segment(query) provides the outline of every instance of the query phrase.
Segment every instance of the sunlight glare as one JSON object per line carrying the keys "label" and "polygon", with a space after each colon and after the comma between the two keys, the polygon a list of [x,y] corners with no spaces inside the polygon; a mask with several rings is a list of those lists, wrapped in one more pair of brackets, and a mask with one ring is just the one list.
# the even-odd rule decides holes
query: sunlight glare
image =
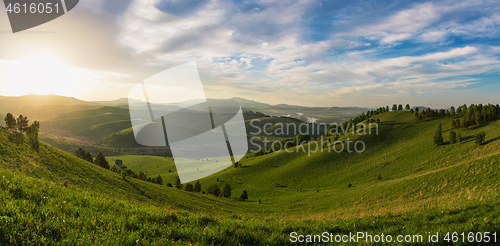
{"label": "sunlight glare", "polygon": [[72,68],[68,66],[60,64],[57,60],[50,57],[39,57],[32,59],[18,62],[15,66],[13,70],[7,78],[5,88],[8,95],[16,96],[32,94],[44,95],[53,94],[57,95],[70,96],[74,93],[75,85],[75,79],[72,72]]}

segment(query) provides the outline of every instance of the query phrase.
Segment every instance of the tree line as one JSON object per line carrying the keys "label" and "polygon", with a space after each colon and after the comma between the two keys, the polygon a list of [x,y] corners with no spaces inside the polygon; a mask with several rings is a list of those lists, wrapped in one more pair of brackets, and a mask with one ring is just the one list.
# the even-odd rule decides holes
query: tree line
{"label": "tree line", "polygon": [[[232,189],[229,183],[225,183],[225,184],[221,190],[217,184],[211,186],[207,189],[207,193],[212,195],[216,197],[221,197],[230,198],[232,194]],[[202,187],[200,182],[198,179],[194,185],[189,183],[184,186],[181,182],[178,176],[177,177],[175,183],[175,187],[178,189],[182,190],[183,186],[185,191],[205,194],[204,190],[202,193]],[[248,194],[245,189],[240,196],[239,199],[243,201],[247,200],[248,198]],[[172,187],[174,186],[170,183],[168,183],[167,186]]]}
{"label": "tree line", "polygon": [[[440,115],[445,115],[452,119],[451,124],[452,129],[450,130],[449,137],[449,144],[459,143],[463,140],[460,132],[456,133],[455,130],[460,129],[467,129],[471,126],[478,126],[482,124],[487,123],[499,117],[500,115],[500,106],[491,104],[486,105],[478,104],[471,104],[468,108],[465,104],[460,106],[455,110],[455,106],[451,106],[450,109],[445,112],[441,108]],[[434,136],[434,144],[438,146],[445,144],[442,134],[442,125],[439,124]],[[475,143],[478,145],[482,145],[485,141],[486,137],[486,133],[483,131],[475,135]]]}
{"label": "tree line", "polygon": [[4,119],[6,124],[6,128],[11,131],[12,135],[9,136],[11,140],[19,143],[24,141],[24,135],[28,136],[29,143],[34,150],[39,151],[39,137],[40,121],[35,121],[29,126],[29,119],[25,116],[21,115],[16,119],[14,115],[10,113],[7,113]]}

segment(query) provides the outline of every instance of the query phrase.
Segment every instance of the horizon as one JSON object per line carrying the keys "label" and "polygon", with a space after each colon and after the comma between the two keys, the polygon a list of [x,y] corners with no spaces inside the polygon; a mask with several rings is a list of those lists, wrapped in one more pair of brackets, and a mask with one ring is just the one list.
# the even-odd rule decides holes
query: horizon
{"label": "horizon", "polygon": [[[372,107],[366,106],[367,107],[353,106],[330,106],[326,105],[322,106],[315,106],[297,105],[281,103],[277,104],[272,104],[242,97],[233,97],[231,98],[216,98],[219,99],[242,99],[248,101],[259,103],[267,104],[271,106],[277,106],[282,105],[302,107],[307,107],[312,108],[316,107],[321,108],[329,108],[333,107],[344,108],[354,108],[375,109],[387,106],[391,107],[394,103],[390,105],[381,105],[376,107]],[[12,96],[0,95],[0,97],[14,97],[19,98],[17,97],[38,96],[54,96],[59,97],[70,98],[86,102],[111,102],[120,100],[124,99],[129,100],[129,99],[125,97],[108,100],[85,100],[80,98],[69,96],[60,95],[54,94],[43,94],[45,95],[37,94],[26,94],[28,95]],[[462,103],[457,105],[451,105],[447,107],[439,108],[435,108],[424,105],[409,105],[413,108],[419,108],[424,107],[422,108],[441,109],[449,109],[450,106],[458,107],[463,105]],[[482,104],[484,105],[491,104],[495,105],[499,103],[489,102],[484,103],[471,103],[477,105]],[[181,101],[179,102],[173,102],[170,104],[182,103],[185,101]],[[400,104],[404,106],[407,104],[399,103],[395,103],[398,105]],[[207,98],[210,99],[217,99],[215,98]],[[138,98],[133,100],[139,100]],[[472,104],[467,104],[468,106]],[[158,103],[161,104],[163,103]]]}

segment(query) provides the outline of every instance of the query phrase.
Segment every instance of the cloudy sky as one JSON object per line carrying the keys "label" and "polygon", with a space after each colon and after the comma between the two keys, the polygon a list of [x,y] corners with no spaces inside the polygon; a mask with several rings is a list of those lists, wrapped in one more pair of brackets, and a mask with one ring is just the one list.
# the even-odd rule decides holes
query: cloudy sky
{"label": "cloudy sky", "polygon": [[[0,95],[20,95],[30,93],[55,93],[87,100],[109,100],[125,97],[133,86],[148,77],[166,69],[193,61],[197,64],[207,96],[211,98],[242,97],[272,104],[282,103],[311,106],[350,106],[377,107],[396,103],[437,107],[475,103],[499,103],[500,81],[500,4],[496,1],[359,1],[279,0],[233,1],[225,0],[83,0],[74,10],[51,22],[24,32],[12,34],[7,16],[2,6],[0,17]],[[31,90],[17,84],[30,80],[42,81],[46,86],[38,86],[33,82],[29,82]],[[20,67],[28,67],[31,72],[20,72]]]}

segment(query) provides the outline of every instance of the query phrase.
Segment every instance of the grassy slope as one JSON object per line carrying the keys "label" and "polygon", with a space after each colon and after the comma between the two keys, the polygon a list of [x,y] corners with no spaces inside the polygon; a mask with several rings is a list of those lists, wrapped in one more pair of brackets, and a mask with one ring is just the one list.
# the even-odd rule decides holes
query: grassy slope
{"label": "grassy slope", "polygon": [[52,119],[42,123],[42,127],[57,129],[69,130],[76,134],[84,136],[90,137],[96,140],[101,138],[104,136],[124,130],[131,127],[130,118],[128,109],[104,106],[104,107],[87,110],[81,110],[59,115]]}
{"label": "grassy slope", "polygon": [[[244,189],[248,191],[252,200],[261,199],[270,205],[266,206],[270,212],[286,211],[290,214],[327,214],[331,217],[358,215],[383,214],[396,211],[410,211],[425,206],[454,207],[466,204],[470,201],[495,197],[498,191],[500,151],[498,137],[500,133],[500,121],[461,132],[463,143],[437,147],[432,142],[433,134],[439,123],[443,124],[444,136],[447,141],[451,120],[447,118],[430,119],[419,121],[406,111],[379,115],[382,121],[378,135],[364,136],[349,136],[353,139],[362,138],[366,143],[366,150],[363,154],[353,153],[316,153],[308,157],[306,153],[291,153],[281,152],[242,160],[243,168],[230,168],[200,181],[209,185],[217,183],[217,179],[229,182],[238,195]],[[484,146],[477,147],[472,138],[479,131],[486,131],[487,141]],[[383,179],[378,181],[378,174]],[[352,184],[352,188],[348,188],[348,184]]]}
{"label": "grassy slope", "polygon": [[177,176],[176,169],[174,162],[172,157],[147,156],[135,155],[122,155],[120,156],[112,156],[107,158],[110,163],[115,163],[116,160],[119,159],[123,161],[123,165],[137,173],[138,174],[141,170],[149,177],[155,177],[160,174],[165,185],[168,183],[174,184]]}
{"label": "grassy slope", "polygon": [[[124,181],[117,175],[43,144],[39,153],[34,152],[25,144],[16,145],[8,140],[3,129],[0,135],[0,142],[2,186],[0,190],[0,199],[6,205],[0,208],[0,239],[3,244],[58,243],[69,245],[84,244],[164,244],[167,240],[182,244],[196,242],[206,244],[259,244],[280,245],[287,244],[291,230],[301,233],[344,233],[360,231],[409,234],[439,231],[491,231],[500,228],[500,201],[498,195],[498,141],[491,141],[478,149],[470,141],[462,144],[440,147],[432,146],[432,133],[438,121],[445,123],[448,119],[427,120],[416,123],[401,113],[381,115],[383,124],[380,135],[366,139],[368,148],[366,154],[316,154],[309,158],[301,154],[277,153],[244,160],[244,168],[232,168],[201,181],[204,189],[218,177],[234,186],[233,197],[237,197],[243,188],[249,191],[250,203],[182,192],[174,189],[130,179]],[[498,134],[499,122],[467,132],[486,130],[488,139]],[[69,179],[69,187],[60,186],[64,179]],[[353,188],[346,188],[346,182],[353,183]],[[375,179],[378,174],[383,176],[382,182]],[[264,201],[259,205],[255,202],[259,197]],[[201,213],[187,213],[183,210],[197,211]],[[354,217],[345,219],[331,219],[336,217]],[[377,216],[364,217],[373,214]]]}
{"label": "grassy slope", "polygon": [[[8,140],[6,129],[2,129],[0,133],[0,148],[2,168],[7,170],[20,171],[24,174],[52,182],[58,185],[62,184],[64,180],[68,179],[70,187],[81,188],[87,191],[95,191],[106,194],[113,193],[115,198],[129,199],[155,204],[162,205],[168,202],[172,206],[180,208],[192,208],[195,210],[211,210],[214,201],[211,197],[191,194],[172,189],[165,186],[156,185],[134,179],[123,180],[120,175],[91,164],[63,151],[54,148],[49,145],[42,143],[39,152],[35,152],[26,144],[16,144]],[[219,205],[228,201],[220,200],[214,200]],[[234,204],[230,203],[229,207],[234,207]],[[222,209],[226,206],[222,204]]]}

